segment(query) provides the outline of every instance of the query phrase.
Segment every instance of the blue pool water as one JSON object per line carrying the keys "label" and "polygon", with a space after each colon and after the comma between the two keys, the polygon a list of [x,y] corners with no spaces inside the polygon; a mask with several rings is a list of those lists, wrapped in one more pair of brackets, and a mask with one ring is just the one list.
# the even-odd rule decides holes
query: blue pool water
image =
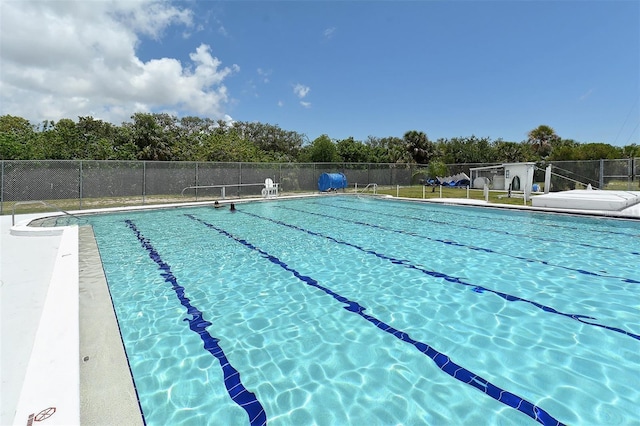
{"label": "blue pool water", "polygon": [[640,223],[634,222],[340,196],[239,204],[236,212],[205,207],[111,214],[91,217],[103,264],[146,424],[327,424],[573,424],[590,425],[637,424],[640,420],[640,273]]}

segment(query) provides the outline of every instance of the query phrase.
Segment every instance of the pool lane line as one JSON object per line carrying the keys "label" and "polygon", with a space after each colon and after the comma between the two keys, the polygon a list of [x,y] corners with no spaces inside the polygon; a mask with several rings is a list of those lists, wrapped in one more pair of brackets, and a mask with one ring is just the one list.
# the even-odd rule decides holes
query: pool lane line
{"label": "pool lane line", "polygon": [[240,373],[231,365],[219,343],[220,339],[212,336],[205,328],[213,324],[203,318],[203,313],[193,306],[185,294],[185,288],[179,285],[176,278],[172,272],[170,265],[163,261],[160,255],[148,239],[142,234],[133,221],[124,220],[128,227],[133,231],[143,248],[147,250],[149,256],[158,266],[162,273],[160,274],[172,287],[181,304],[187,309],[187,313],[193,317],[182,320],[189,322],[189,328],[200,336],[206,350],[219,360],[224,377],[224,385],[231,399],[247,413],[252,426],[267,425],[266,411],[253,393],[247,390],[241,382]]}
{"label": "pool lane line", "polygon": [[[517,237],[521,237],[544,242],[551,242],[563,244],[567,244],[565,241],[551,238],[539,237],[528,234],[522,234],[505,231],[472,226],[449,222],[441,221],[435,219],[415,217],[413,216],[399,215],[391,213],[386,213],[383,215],[423,222],[428,222],[437,224],[487,232]],[[640,252],[637,251],[627,252],[610,247],[577,242],[572,242],[571,244],[594,249],[598,249],[617,252],[618,253],[630,254],[636,256],[640,256]],[[371,213],[371,211],[350,207],[330,205],[331,207],[342,209],[351,210],[362,213],[362,212]],[[328,204],[314,203],[325,207],[329,206]]]}
{"label": "pool lane line", "polygon": [[430,237],[413,232],[404,231],[366,222],[348,219],[341,217],[333,216],[322,213],[314,212],[283,206],[275,206],[278,208],[333,219],[338,219],[342,221],[374,228],[382,230],[425,239],[430,241],[437,242],[452,246],[466,248],[472,250],[509,257],[515,259],[524,261],[528,263],[538,263],[543,265],[580,273],[580,274],[604,278],[618,279],[626,283],[636,284],[640,284],[640,280],[600,273],[585,270],[556,264],[547,261],[529,258],[501,252],[486,248],[465,244],[450,240],[439,239]]}
{"label": "pool lane line", "polygon": [[[592,225],[589,225],[588,231],[604,234],[608,234],[629,237],[640,237],[640,233],[632,233],[608,230],[594,229]],[[585,230],[576,226],[570,226],[562,224],[544,223],[540,223],[539,226],[554,228],[559,228],[583,232]],[[530,215],[537,218],[545,215],[547,216],[551,213],[547,213],[538,211],[518,211],[524,215]],[[517,212],[508,211],[498,206],[487,205],[486,207],[497,209],[501,209],[501,213],[510,214]],[[487,215],[481,214],[473,217],[475,219],[494,219]],[[508,217],[502,217],[501,219],[506,222],[514,222],[519,223],[517,219],[513,219]],[[607,219],[622,220],[626,223],[630,223],[629,219],[608,217]],[[456,214],[444,209],[442,213],[452,217]],[[601,220],[603,217],[585,217],[583,216],[580,218],[596,220]],[[420,210],[420,208],[415,206],[415,201],[412,206],[408,206],[406,207],[412,210]],[[562,218],[567,218],[566,214],[563,216],[555,215],[555,217]],[[480,206],[476,206],[470,205],[467,207],[476,207],[480,209],[484,207]],[[322,204],[327,206],[338,207],[332,204]],[[387,202],[396,200],[386,200],[376,200]],[[340,202],[349,202],[343,199],[337,201]],[[541,218],[541,220],[546,220],[545,218]]]}
{"label": "pool lane line", "polygon": [[[598,230],[589,225],[589,231],[605,234],[618,235],[628,237],[640,237],[640,233],[632,233],[608,230]],[[583,228],[561,224],[541,223],[540,226],[555,228],[559,228],[584,232]],[[548,215],[550,214],[538,211],[520,211],[523,215],[528,214],[537,216]],[[483,214],[474,217],[474,219],[492,219],[491,217]],[[453,217],[456,214],[444,209],[442,213]],[[519,222],[515,219],[505,217],[501,219],[508,222]],[[420,208],[416,207],[414,201],[413,206],[408,206],[406,207],[412,210],[420,210]],[[601,217],[591,217],[589,218],[581,217],[585,219],[601,220]],[[349,202],[345,199],[336,199],[337,202]],[[503,210],[500,212],[507,214],[516,213]],[[621,218],[612,218],[610,217],[606,219],[616,219],[619,223]],[[321,205],[335,207],[335,205],[329,204],[323,204]],[[494,209],[501,208],[498,206],[489,206]],[[480,206],[468,206],[471,207],[476,207],[480,209],[484,207]],[[566,216],[562,216],[554,215],[559,218],[566,218]],[[393,200],[376,200],[379,201],[388,202]],[[625,223],[629,223],[629,219],[623,219]]]}
{"label": "pool lane line", "polygon": [[[533,236],[529,234],[521,234],[498,230],[459,224],[455,223],[441,221],[434,219],[427,219],[418,217],[385,213],[385,216],[391,216],[403,219],[408,219],[423,222],[429,222],[443,225],[459,227],[468,229],[501,234],[511,236],[527,238],[540,241],[566,244],[566,242],[562,240],[542,237]],[[627,252],[610,247],[604,246],[600,246],[584,243],[574,243],[572,244],[590,248],[608,250],[621,253],[640,256],[640,252],[635,251]],[[372,213],[369,211],[351,207],[331,205],[332,207],[360,212]],[[326,207],[328,204],[314,203]],[[416,206],[413,210],[419,210]]]}
{"label": "pool lane line", "polygon": [[525,414],[543,425],[564,425],[544,410],[519,396],[500,388],[478,375],[452,361],[449,356],[438,351],[428,344],[411,338],[409,334],[400,330],[396,329],[371,315],[365,313],[366,308],[358,303],[347,298],[320,284],[313,278],[303,275],[295,269],[289,266],[277,257],[257,247],[245,239],[236,236],[229,232],[191,214],[184,215],[206,226],[256,252],[269,261],[289,272],[305,284],[320,290],[340,302],[347,305],[342,308],[363,318],[377,327],[402,341],[410,344],[432,360],[441,371],[462,382],[472,386],[494,399]]}
{"label": "pool lane line", "polygon": [[546,312],[555,314],[575,320],[581,323],[594,326],[626,335],[640,341],[640,335],[618,328],[591,322],[588,320],[593,320],[597,321],[597,318],[580,314],[571,314],[562,312],[550,307],[531,300],[512,295],[482,286],[469,283],[458,277],[448,275],[444,273],[429,270],[413,264],[409,261],[404,259],[399,259],[362,247],[358,245],[300,227],[277,220],[251,213],[243,210],[242,213],[254,217],[265,220],[315,236],[327,239],[336,243],[354,248],[367,254],[371,254],[381,259],[390,261],[392,264],[401,265],[410,269],[414,269],[432,277],[443,279],[446,281],[470,287],[476,293],[481,293],[488,292],[496,295],[509,302],[523,302],[536,307]]}

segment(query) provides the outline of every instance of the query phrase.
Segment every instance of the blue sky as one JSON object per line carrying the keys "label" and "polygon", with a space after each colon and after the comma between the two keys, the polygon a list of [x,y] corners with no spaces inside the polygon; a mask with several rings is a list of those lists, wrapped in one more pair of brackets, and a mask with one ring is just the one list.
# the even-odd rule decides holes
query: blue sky
{"label": "blue sky", "polygon": [[[80,10],[72,1],[42,2],[28,1],[3,3],[1,58],[5,64],[14,62],[33,73],[0,69],[2,96],[1,114],[21,115],[34,121],[91,115],[119,124],[137,110],[266,123],[306,134],[310,141],[324,133],[334,139],[401,136],[408,130],[423,130],[431,140],[472,135],[518,142],[526,139],[527,132],[541,124],[551,125],[559,136],[581,142],[603,142],[621,146],[640,141],[640,1],[254,1],[115,2],[115,9],[109,3],[89,2],[93,7]],[[41,59],[52,47],[42,46],[38,58],[19,56],[18,36],[10,36],[10,22],[22,15],[38,22],[39,38],[31,41],[60,37],[60,27],[69,24],[75,37],[59,41],[80,54],[59,65],[60,52],[48,62]],[[50,86],[57,76],[63,88]],[[38,77],[50,71],[50,79]]]}

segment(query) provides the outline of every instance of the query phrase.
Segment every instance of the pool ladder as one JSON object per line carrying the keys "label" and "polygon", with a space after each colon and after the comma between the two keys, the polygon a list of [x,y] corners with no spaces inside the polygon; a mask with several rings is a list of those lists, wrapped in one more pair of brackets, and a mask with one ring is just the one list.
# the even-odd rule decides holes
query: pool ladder
{"label": "pool ladder", "polygon": [[375,183],[370,183],[365,186],[362,190],[358,191],[358,187],[356,182],[355,187],[355,192],[356,194],[360,194],[364,193],[367,189],[371,187],[373,190],[373,194],[376,195],[377,193],[377,186],[379,186]]}

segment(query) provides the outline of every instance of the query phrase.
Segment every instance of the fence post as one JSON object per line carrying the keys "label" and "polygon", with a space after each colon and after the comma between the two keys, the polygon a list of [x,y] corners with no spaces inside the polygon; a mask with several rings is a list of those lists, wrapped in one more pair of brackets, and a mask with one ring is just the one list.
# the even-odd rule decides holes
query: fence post
{"label": "fence post", "polygon": [[1,160],[0,165],[0,214],[1,216],[3,212],[4,200],[4,160]]}
{"label": "fence post", "polygon": [[195,198],[196,202],[198,199],[198,163],[196,160],[195,167],[195,187],[196,185],[195,192]]}
{"label": "fence post", "polygon": [[604,189],[604,159],[600,159],[600,168],[599,185],[599,189]]}
{"label": "fence post", "polygon": [[393,185],[395,182],[393,178],[394,176],[394,171],[393,166],[390,166],[389,171],[390,169],[390,185]]}
{"label": "fence post", "polygon": [[[242,162],[240,162],[238,163],[239,167],[239,180],[238,184],[242,185]],[[241,187],[239,186],[238,185],[236,196],[240,196]]]}
{"label": "fence post", "polygon": [[80,160],[79,165],[79,208],[82,209],[83,188],[83,169],[82,165],[84,161]]}
{"label": "fence post", "polygon": [[142,200],[143,204],[145,204],[146,194],[146,161],[143,161],[143,173],[142,192]]}

